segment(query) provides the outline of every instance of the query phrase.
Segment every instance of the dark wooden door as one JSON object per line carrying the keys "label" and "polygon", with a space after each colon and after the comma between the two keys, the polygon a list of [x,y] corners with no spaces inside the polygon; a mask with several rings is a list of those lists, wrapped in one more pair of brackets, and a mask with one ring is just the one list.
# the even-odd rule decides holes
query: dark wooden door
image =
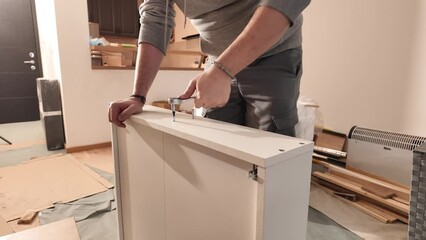
{"label": "dark wooden door", "polygon": [[119,10],[121,18],[117,21],[117,22],[119,34],[124,37],[133,37],[137,38],[139,34],[139,14],[138,10],[137,1],[135,0],[127,0],[125,1],[117,1],[120,2],[118,12]]}
{"label": "dark wooden door", "polygon": [[139,33],[139,16],[138,9],[137,0],[88,0],[88,13],[90,22],[99,23],[99,30],[101,35],[108,36],[115,36],[124,37],[137,38]]}
{"label": "dark wooden door", "polygon": [[41,77],[41,67],[38,46],[35,15],[34,0],[0,0],[0,123],[7,123],[31,121],[40,120],[36,83],[36,78]]}

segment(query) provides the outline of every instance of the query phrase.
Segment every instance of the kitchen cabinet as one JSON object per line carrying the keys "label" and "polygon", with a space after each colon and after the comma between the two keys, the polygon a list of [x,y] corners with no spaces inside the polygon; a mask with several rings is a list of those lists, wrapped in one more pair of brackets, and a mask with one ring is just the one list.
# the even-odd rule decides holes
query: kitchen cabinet
{"label": "kitchen cabinet", "polygon": [[137,0],[88,0],[88,8],[89,22],[99,23],[99,29],[100,35],[109,36],[129,37],[134,38],[138,38],[139,28],[139,16],[138,9]]}
{"label": "kitchen cabinet", "polygon": [[306,239],[312,149],[312,142],[236,125],[199,117],[193,118],[189,114],[177,113],[176,121],[172,122],[171,111],[145,105],[143,113],[131,117],[126,123],[126,128],[112,127],[120,240],[137,239],[176,240],[186,239],[223,240],[261,240]]}

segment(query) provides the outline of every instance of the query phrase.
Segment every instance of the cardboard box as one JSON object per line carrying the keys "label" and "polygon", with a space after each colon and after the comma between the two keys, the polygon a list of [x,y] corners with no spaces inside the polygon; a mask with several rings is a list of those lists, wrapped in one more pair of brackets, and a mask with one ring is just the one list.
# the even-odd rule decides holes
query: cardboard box
{"label": "cardboard box", "polygon": [[99,25],[100,24],[96,23],[89,22],[89,36],[92,38],[99,38]]}
{"label": "cardboard box", "polygon": [[103,66],[116,66],[121,67],[132,66],[133,62],[133,52],[103,52],[102,55]]}

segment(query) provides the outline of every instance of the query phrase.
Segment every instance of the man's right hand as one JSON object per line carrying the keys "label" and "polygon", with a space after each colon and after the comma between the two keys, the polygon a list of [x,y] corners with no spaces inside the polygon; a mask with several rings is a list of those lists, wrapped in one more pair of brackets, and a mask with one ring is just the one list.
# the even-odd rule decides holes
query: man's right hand
{"label": "man's right hand", "polygon": [[136,114],[142,112],[143,103],[138,99],[134,99],[133,98],[129,99],[119,100],[111,103],[110,102],[108,114],[109,122],[110,122],[116,125],[116,126],[125,128],[126,126],[123,122],[127,120],[131,115]]}

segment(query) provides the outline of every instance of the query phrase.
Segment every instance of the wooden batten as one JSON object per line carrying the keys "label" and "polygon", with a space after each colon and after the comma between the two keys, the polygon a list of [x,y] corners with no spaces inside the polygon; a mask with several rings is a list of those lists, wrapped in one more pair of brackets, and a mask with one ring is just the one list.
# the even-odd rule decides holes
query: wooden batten
{"label": "wooden batten", "polygon": [[394,196],[405,201],[409,201],[410,194],[410,190],[400,186],[392,184],[386,181],[381,180],[356,172],[343,168],[321,161],[317,160],[313,160],[313,162],[328,168],[329,172],[350,181],[354,184],[364,187],[364,191],[366,190],[377,195],[389,196],[390,197]]}
{"label": "wooden batten", "polygon": [[313,175],[314,176],[321,179],[339,186],[363,196],[388,209],[392,209],[401,214],[405,217],[408,216],[409,206],[396,201],[392,199],[384,199],[378,196],[368,192],[364,190],[359,186],[355,185],[348,181],[336,176],[332,174],[328,174],[319,172],[314,172]]}
{"label": "wooden batten", "polygon": [[321,179],[318,179],[311,181],[314,185],[322,189],[329,194],[335,197],[365,213],[369,215],[379,221],[385,223],[393,223],[398,220],[404,223],[408,224],[408,218],[384,208],[379,206],[374,203],[370,202],[371,200],[362,196],[358,195],[358,200],[354,201],[349,200],[334,194],[336,191],[341,192],[351,192],[346,189],[326,181]]}
{"label": "wooden batten", "polygon": [[385,182],[398,187],[401,188],[405,189],[409,191],[410,191],[410,186],[405,185],[394,181],[392,181],[383,177],[369,173],[359,169],[346,165],[346,169],[372,178]]}

